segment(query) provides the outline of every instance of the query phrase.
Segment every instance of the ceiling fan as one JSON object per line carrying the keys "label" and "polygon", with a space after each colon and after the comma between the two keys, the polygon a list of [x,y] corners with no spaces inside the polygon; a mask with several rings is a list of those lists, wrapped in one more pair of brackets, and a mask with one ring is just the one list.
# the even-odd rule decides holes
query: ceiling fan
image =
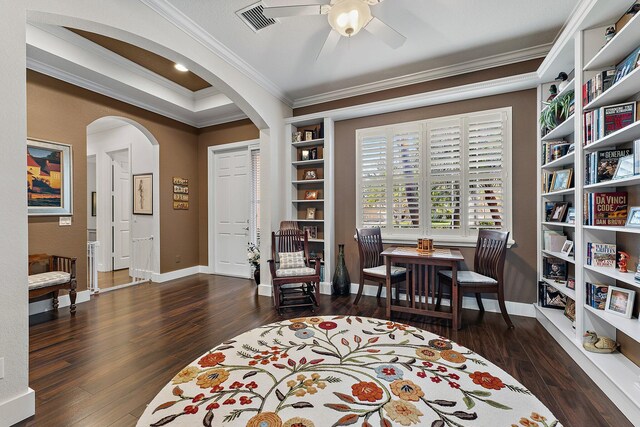
{"label": "ceiling fan", "polygon": [[286,18],[307,15],[327,15],[328,21],[332,29],[324,43],[318,58],[332,51],[339,41],[341,36],[348,37],[354,36],[363,29],[379,38],[394,49],[399,48],[407,39],[397,31],[372,15],[370,7],[382,2],[384,0],[331,0],[329,4],[319,4],[295,5],[264,7],[263,13],[268,18]]}

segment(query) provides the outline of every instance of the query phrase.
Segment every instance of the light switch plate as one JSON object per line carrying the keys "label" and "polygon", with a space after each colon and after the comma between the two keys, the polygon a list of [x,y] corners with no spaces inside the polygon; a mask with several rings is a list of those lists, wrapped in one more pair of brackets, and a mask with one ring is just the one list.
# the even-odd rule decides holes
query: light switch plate
{"label": "light switch plate", "polygon": [[59,217],[59,226],[71,226],[72,222],[72,217]]}
{"label": "light switch plate", "polygon": [[4,358],[0,358],[0,379],[3,379],[4,377]]}

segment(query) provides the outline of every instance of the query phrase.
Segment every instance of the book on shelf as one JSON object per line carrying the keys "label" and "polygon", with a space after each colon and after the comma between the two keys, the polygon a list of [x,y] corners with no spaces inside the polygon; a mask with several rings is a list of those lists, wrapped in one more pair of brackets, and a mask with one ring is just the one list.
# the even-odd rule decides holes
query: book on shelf
{"label": "book on shelf", "polygon": [[611,244],[592,242],[587,242],[587,265],[591,265],[597,267],[615,268],[616,264],[616,244]]}
{"label": "book on shelf", "polygon": [[549,285],[545,282],[539,282],[539,305],[542,307],[564,310],[567,302],[567,297],[555,288]]}
{"label": "book on shelf", "polygon": [[564,156],[569,152],[569,148],[571,144],[564,140],[555,140],[551,141],[546,141],[542,143],[542,164],[546,164]]}
{"label": "book on shelf", "polygon": [[625,226],[627,218],[627,213],[628,209],[627,202],[627,192],[596,192],[588,193],[584,193],[584,224],[596,226]]}
{"label": "book on shelf", "polygon": [[588,145],[634,123],[638,117],[637,101],[633,101],[614,105],[605,106],[589,111],[583,112],[583,145]]}
{"label": "book on shelf", "polygon": [[638,60],[640,53],[640,47],[636,47],[626,58],[616,65],[615,71],[615,75],[614,79],[613,84],[617,83],[636,68]]}
{"label": "book on shelf", "polygon": [[552,230],[543,230],[543,239],[544,249],[553,252],[560,252],[563,246],[567,239],[565,235],[559,232]]}
{"label": "book on shelf", "polygon": [[608,290],[608,285],[590,283],[588,282],[585,284],[586,288],[586,304],[593,308],[600,310],[604,310],[606,302]]}
{"label": "book on shelf", "polygon": [[588,185],[611,180],[614,176],[620,158],[633,154],[631,149],[611,149],[609,150],[603,150],[587,154],[585,160],[585,184]]}
{"label": "book on shelf", "polygon": [[558,284],[566,286],[566,283],[568,275],[568,265],[567,261],[557,258],[544,256],[543,259],[543,276],[545,279],[552,280],[558,283]]}
{"label": "book on shelf", "polygon": [[599,96],[613,85],[616,74],[616,70],[612,66],[612,68],[599,72],[591,79],[584,83],[582,87],[583,105],[587,104]]}

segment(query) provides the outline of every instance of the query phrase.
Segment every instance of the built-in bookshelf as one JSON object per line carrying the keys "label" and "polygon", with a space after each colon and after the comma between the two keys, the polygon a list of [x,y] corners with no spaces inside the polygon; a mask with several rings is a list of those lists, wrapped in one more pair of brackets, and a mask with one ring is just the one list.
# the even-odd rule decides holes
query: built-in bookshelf
{"label": "built-in bookshelf", "polygon": [[333,202],[333,121],[329,119],[319,119],[307,121],[298,121],[294,117],[288,121],[285,138],[289,162],[286,178],[290,185],[286,196],[287,204],[284,220],[292,221],[309,234],[310,252],[312,258],[320,257],[322,265],[322,278],[325,283],[331,280],[333,268],[333,247],[334,243]]}
{"label": "built-in bookshelf", "polygon": [[[633,141],[640,138],[640,125],[636,93],[640,91],[640,67],[623,71],[622,62],[629,59],[630,54],[640,47],[640,13],[635,16],[607,43],[604,38],[606,28],[615,24],[633,2],[617,0],[594,0],[580,22],[553,47],[545,65],[545,77],[552,78],[562,71],[571,76],[569,85],[559,92],[558,96],[572,89],[576,92],[572,115],[553,129],[538,130],[539,175],[538,196],[538,252],[539,298],[543,289],[552,289],[554,296],[575,302],[575,313],[572,321],[562,309],[551,308],[548,298],[536,305],[536,316],[551,334],[633,422],[640,420],[640,367],[625,355],[640,349],[640,323],[637,310],[628,318],[600,309],[598,303],[593,304],[594,287],[613,286],[637,291],[635,306],[639,307],[640,283],[635,278],[636,265],[640,262],[640,228],[626,225],[620,204],[612,203],[604,213],[598,210],[597,194],[624,194],[628,207],[640,206],[640,169],[636,167],[632,175],[615,175],[605,168],[605,159],[617,167],[626,149],[635,155]],[[613,354],[598,354],[587,352],[582,346],[583,334],[588,330],[622,341],[626,347]],[[573,181],[571,186],[554,191],[550,186],[552,173],[572,169]],[[547,81],[538,87],[539,117],[546,111],[550,85],[559,82]],[[621,111],[625,112],[623,128],[609,127],[613,104],[628,104]],[[563,217],[550,218],[550,211],[566,204],[575,211],[575,223],[570,223]],[[627,272],[620,272],[615,255],[616,251],[624,251],[630,255]],[[549,270],[549,265],[557,265],[556,270],[564,273],[562,266],[566,266],[567,277],[573,279],[571,287]],[[566,153],[558,149],[549,156],[549,147],[560,143],[558,139],[574,145]],[[574,244],[570,253],[558,251],[558,242],[562,242],[563,235]],[[619,202],[618,195],[610,199]],[[594,259],[596,253],[603,258]]]}

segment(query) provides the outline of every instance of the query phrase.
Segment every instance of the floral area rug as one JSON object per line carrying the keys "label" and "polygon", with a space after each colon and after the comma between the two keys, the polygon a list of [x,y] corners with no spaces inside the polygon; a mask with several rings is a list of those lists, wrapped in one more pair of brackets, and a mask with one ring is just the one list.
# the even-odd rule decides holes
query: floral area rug
{"label": "floral area rug", "polygon": [[415,425],[436,427],[489,426],[561,427],[547,408],[515,379],[477,354],[447,339],[404,324],[363,317],[327,316],[291,319],[254,329],[216,347],[177,373],[171,382],[156,396],[138,422],[138,426],[245,426],[254,427],[403,426]]}

